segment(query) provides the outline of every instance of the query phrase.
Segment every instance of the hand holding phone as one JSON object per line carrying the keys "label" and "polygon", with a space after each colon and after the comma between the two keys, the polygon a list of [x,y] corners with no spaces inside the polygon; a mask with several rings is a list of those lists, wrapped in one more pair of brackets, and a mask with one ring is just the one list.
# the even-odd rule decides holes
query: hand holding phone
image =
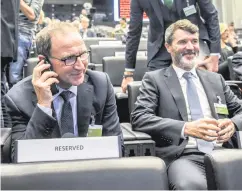
{"label": "hand holding phone", "polygon": [[[53,92],[51,91],[56,91],[57,89],[55,84],[59,82],[57,78],[58,74],[53,71],[51,71],[51,64],[47,63],[46,60],[41,60],[34,69],[33,72],[32,79],[32,83],[37,96],[38,104],[42,105],[42,106],[51,108],[51,104],[53,99],[53,95],[57,92]],[[56,89],[53,89],[54,85]]]}

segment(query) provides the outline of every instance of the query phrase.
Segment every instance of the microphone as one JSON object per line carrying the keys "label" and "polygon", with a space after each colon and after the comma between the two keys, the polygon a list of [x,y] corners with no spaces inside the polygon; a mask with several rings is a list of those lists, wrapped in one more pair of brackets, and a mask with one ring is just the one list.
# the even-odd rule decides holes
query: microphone
{"label": "microphone", "polygon": [[64,134],[61,138],[76,138],[74,134],[72,133],[68,132]]}

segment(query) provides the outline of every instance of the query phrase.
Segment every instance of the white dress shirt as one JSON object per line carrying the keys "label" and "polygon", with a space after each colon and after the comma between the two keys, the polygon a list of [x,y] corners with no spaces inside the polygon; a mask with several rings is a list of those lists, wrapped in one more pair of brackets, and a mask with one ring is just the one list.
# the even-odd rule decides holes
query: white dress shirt
{"label": "white dress shirt", "polygon": [[[72,107],[74,130],[74,134],[77,138],[78,134],[77,119],[77,86],[71,86],[68,90],[69,92],[70,90],[73,94],[71,98],[70,99],[71,107]],[[57,119],[60,129],[61,127],[61,115],[62,109],[64,102],[63,98],[59,95],[64,91],[68,91],[63,89],[59,87],[58,86],[59,92],[53,96],[53,104]],[[52,116],[52,109],[50,108],[45,107],[38,104],[37,104],[40,109],[50,116]]]}
{"label": "white dress shirt", "polygon": [[[196,72],[195,66],[194,68],[189,71],[190,72],[191,72],[193,77],[192,80],[196,87],[200,103],[204,118],[213,118],[209,104],[208,99],[200,80]],[[183,76],[183,74],[188,71],[186,71],[180,68],[179,68],[173,64],[174,65],[172,65],[176,73],[180,83],[185,100],[187,111],[188,117],[188,121],[191,121],[191,114],[188,102],[187,93],[187,81]],[[195,138],[191,137],[189,137],[189,139],[187,147],[191,147],[191,148],[195,146],[197,147],[197,144]],[[184,140],[185,139],[184,132],[185,125],[182,130],[181,136]],[[219,146],[219,144],[215,144],[218,146]]]}

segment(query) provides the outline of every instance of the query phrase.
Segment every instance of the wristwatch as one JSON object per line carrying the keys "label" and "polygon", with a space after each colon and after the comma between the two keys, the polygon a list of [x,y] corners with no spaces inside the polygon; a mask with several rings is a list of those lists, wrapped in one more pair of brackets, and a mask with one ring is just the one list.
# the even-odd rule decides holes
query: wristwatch
{"label": "wristwatch", "polygon": [[133,75],[129,74],[131,75],[125,75],[124,73],[123,78],[133,77]]}
{"label": "wristwatch", "polygon": [[133,72],[124,72],[123,78],[133,77]]}

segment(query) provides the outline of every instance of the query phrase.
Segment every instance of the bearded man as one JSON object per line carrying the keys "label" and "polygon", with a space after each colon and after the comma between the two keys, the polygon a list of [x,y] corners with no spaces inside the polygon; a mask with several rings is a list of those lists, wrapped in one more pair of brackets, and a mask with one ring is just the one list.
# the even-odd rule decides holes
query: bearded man
{"label": "bearded man", "polygon": [[162,69],[146,73],[142,81],[140,93],[131,116],[131,122],[134,130],[144,132],[150,135],[156,143],[156,155],[164,160],[168,167],[168,174],[170,189],[189,190],[194,190],[199,189],[206,190],[207,186],[204,163],[204,154],[213,152],[216,149],[234,148],[236,146],[235,141],[235,131],[242,131],[242,106],[238,99],[226,84],[223,78],[220,74],[198,69],[196,69],[196,65],[199,53],[199,38],[198,27],[187,20],[179,20],[166,29],[165,38],[165,45],[172,58],[172,65],[166,69]]}

